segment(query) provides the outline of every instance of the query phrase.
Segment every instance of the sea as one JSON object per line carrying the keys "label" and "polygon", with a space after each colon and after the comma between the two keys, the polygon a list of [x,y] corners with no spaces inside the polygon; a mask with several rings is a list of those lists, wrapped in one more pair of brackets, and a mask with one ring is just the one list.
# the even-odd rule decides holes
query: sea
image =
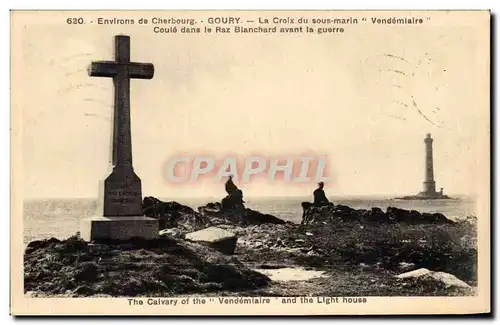
{"label": "sea", "polygon": [[[97,199],[47,199],[25,200],[23,208],[24,234],[24,242],[52,237],[63,239],[75,234],[79,229],[80,219],[95,215],[97,208]],[[349,206],[356,209],[370,209],[374,207],[378,207],[385,211],[390,206],[410,210],[416,210],[420,212],[441,213],[451,219],[455,219],[475,215],[476,202],[473,198],[463,197],[451,200],[401,200],[385,197],[330,197],[331,202]],[[277,197],[257,198],[245,197],[246,207],[265,213],[271,214],[285,220],[297,223],[301,223],[302,211],[301,202],[311,201],[311,197]],[[159,198],[165,201],[175,201],[191,207],[196,210],[200,206],[204,205],[209,202],[215,202],[217,199],[203,198],[194,198],[190,199],[184,198],[175,199],[169,198]]]}

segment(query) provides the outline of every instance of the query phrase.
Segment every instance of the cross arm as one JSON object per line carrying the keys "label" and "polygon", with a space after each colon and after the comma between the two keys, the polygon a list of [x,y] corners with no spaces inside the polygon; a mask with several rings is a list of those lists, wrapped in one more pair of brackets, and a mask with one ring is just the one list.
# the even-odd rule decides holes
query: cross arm
{"label": "cross arm", "polygon": [[134,62],[128,63],[119,63],[112,61],[99,61],[95,62],[92,62],[91,66],[89,70],[89,75],[99,77],[113,77],[122,72],[128,70],[128,77],[136,79],[152,79],[154,75],[154,65],[149,63],[138,63]]}

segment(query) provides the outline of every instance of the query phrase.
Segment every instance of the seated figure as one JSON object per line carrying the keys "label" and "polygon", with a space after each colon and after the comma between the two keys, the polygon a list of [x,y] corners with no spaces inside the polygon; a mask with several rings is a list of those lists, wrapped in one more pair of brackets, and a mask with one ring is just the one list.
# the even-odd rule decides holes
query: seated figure
{"label": "seated figure", "polygon": [[318,207],[327,206],[331,205],[331,204],[327,198],[325,193],[323,189],[324,185],[323,181],[318,183],[318,187],[313,193],[313,203],[307,202],[302,202],[302,206],[303,210],[302,220],[301,224],[306,224],[310,222],[309,218],[311,218],[311,215],[306,213],[311,207]]}
{"label": "seated figure", "polygon": [[236,185],[234,183],[232,179],[233,179],[233,176],[229,176],[229,178],[225,184],[225,189],[228,195],[229,195],[234,192],[234,191],[238,189]]}
{"label": "seated figure", "polygon": [[223,210],[227,210],[244,209],[243,192],[232,182],[232,177],[231,175],[225,185],[225,189],[228,194],[221,202]]}
{"label": "seated figure", "polygon": [[323,191],[324,184],[323,182],[319,182],[318,185],[318,187],[313,193],[314,200],[313,203],[314,206],[328,206],[330,202],[329,201],[326,196],[324,190]]}

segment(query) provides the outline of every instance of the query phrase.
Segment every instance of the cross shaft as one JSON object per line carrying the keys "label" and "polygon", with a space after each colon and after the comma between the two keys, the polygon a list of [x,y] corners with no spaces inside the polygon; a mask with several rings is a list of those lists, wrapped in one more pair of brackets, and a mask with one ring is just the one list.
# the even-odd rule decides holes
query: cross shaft
{"label": "cross shaft", "polygon": [[115,37],[115,61],[100,61],[92,62],[90,70],[90,76],[99,77],[108,77],[113,78],[115,89],[114,121],[113,138],[113,165],[119,167],[132,166],[131,126],[130,119],[130,78],[141,79],[152,79],[154,75],[154,64],[130,62],[130,36],[119,35]]}

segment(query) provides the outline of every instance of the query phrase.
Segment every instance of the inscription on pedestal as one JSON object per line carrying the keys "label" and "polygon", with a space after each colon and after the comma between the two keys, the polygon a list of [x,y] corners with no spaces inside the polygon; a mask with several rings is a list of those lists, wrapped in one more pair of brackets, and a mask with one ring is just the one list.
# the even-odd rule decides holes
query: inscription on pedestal
{"label": "inscription on pedestal", "polygon": [[137,175],[132,171],[119,171],[115,169],[111,175],[105,180],[104,203],[104,216],[110,217],[115,216],[135,216],[142,215],[142,210],[141,206],[142,200],[141,181]]}

